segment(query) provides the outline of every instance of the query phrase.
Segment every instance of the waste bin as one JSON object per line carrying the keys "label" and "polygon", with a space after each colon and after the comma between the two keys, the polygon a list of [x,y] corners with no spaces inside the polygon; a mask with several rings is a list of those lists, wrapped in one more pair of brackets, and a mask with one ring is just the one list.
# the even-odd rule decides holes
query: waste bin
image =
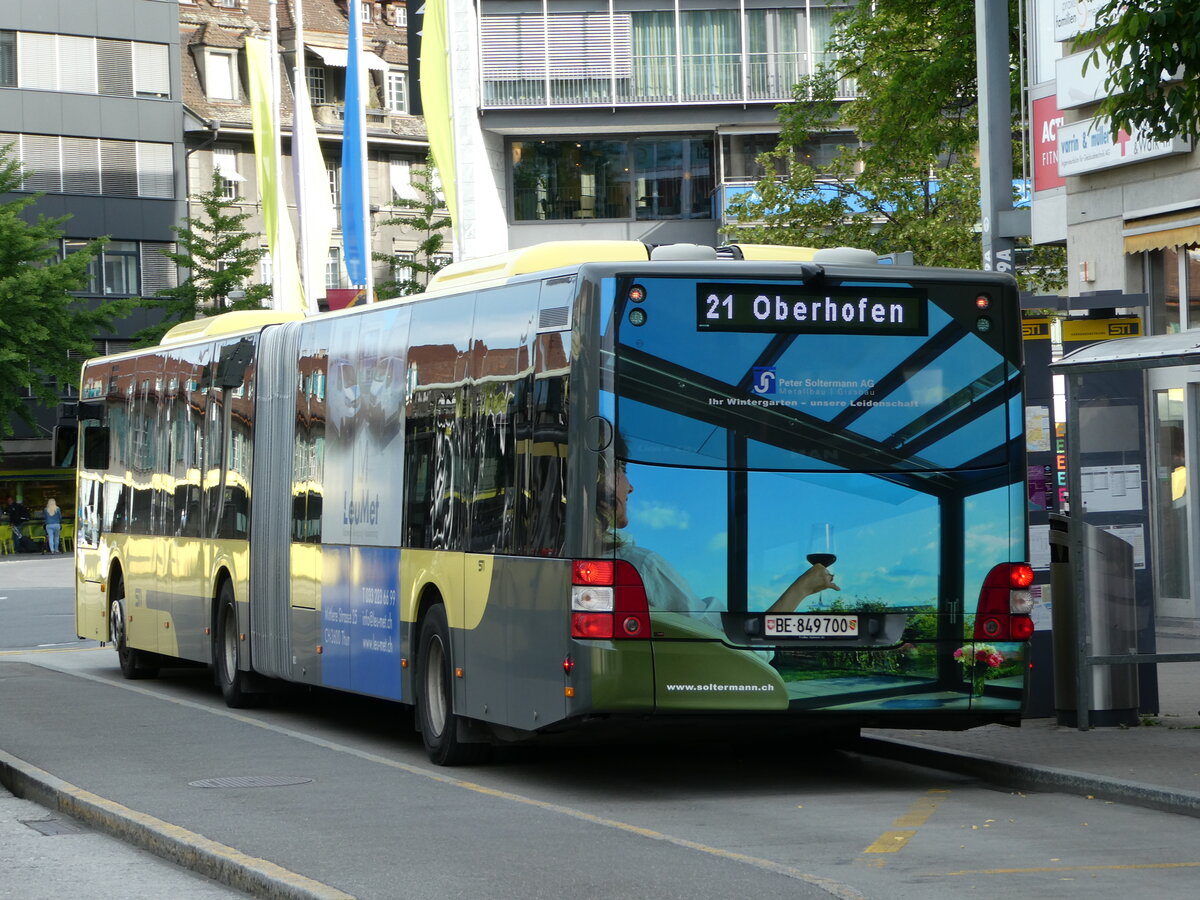
{"label": "waste bin", "polygon": [[[1087,626],[1091,636],[1090,657],[1136,653],[1137,641],[1133,556],[1131,545],[1103,529],[1057,514],[1050,514],[1051,578],[1055,708],[1059,725],[1077,727],[1078,705],[1080,620],[1073,567],[1071,563],[1071,528],[1082,527],[1084,562],[1088,595],[1085,599]],[[1138,724],[1138,672],[1136,664],[1087,666],[1091,690],[1088,718],[1092,726],[1107,727]]]}

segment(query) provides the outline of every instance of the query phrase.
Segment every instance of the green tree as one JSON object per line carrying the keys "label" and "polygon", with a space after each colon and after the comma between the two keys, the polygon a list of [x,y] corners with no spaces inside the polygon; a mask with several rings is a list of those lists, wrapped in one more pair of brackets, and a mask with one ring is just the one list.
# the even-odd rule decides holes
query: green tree
{"label": "green tree", "polygon": [[386,226],[401,226],[416,232],[420,237],[412,260],[399,260],[386,254],[375,254],[375,260],[392,264],[393,271],[403,268],[407,277],[384,282],[379,287],[380,297],[409,296],[423,291],[431,276],[444,266],[434,259],[443,251],[451,220],[445,212],[446,206],[436,186],[434,165],[428,157],[426,165],[412,169],[412,184],[418,195],[412,215],[388,218],[382,224]]}
{"label": "green tree", "polygon": [[[1107,67],[1106,87],[1109,95],[1100,105],[1098,113],[1111,118],[1114,137],[1119,128],[1131,132],[1137,128],[1153,139],[1164,141],[1179,136],[1194,139],[1200,137],[1200,5],[1193,0],[1142,0],[1134,4],[1123,0],[1108,0],[1096,13],[1097,31],[1082,37],[1082,43],[1095,45],[1086,65]],[[1167,82],[1163,74],[1181,71],[1185,74],[1182,80]]]}
{"label": "green tree", "polygon": [[183,226],[173,228],[177,238],[177,250],[163,252],[165,256],[190,273],[186,280],[174,287],[159,291],[153,298],[143,298],[136,302],[138,306],[164,312],[159,322],[138,332],[134,338],[143,345],[155,344],[175,324],[235,310],[262,308],[271,296],[271,285],[253,282],[257,266],[267,251],[262,247],[246,245],[256,238],[243,227],[250,214],[235,211],[233,202],[224,196],[224,182],[220,173],[214,172],[210,189],[194,198],[202,208],[202,215],[186,217]]}
{"label": "green tree", "polygon": [[[919,264],[976,268],[981,264],[979,221],[979,175],[974,153],[978,142],[974,0],[952,0],[933,6],[918,0],[881,0],[859,4],[842,16],[828,49],[836,61],[795,86],[792,102],[779,107],[782,134],[776,148],[759,158],[769,174],[757,184],[755,193],[730,206],[737,223],[727,235],[745,242],[815,246],[852,245],[882,253],[909,249]],[[1062,248],[1035,248],[1037,263],[1017,275],[1027,289],[1049,290],[1066,282]],[[859,143],[845,146],[833,161],[814,168],[802,150],[817,135],[837,130],[854,132]],[[834,101],[847,78],[857,83],[857,100]],[[1014,112],[1020,111],[1019,88],[1014,85]]]}
{"label": "green tree", "polygon": [[79,359],[95,355],[95,338],[111,328],[115,319],[129,312],[129,302],[88,300],[73,293],[87,289],[90,279],[89,267],[107,239],[92,240],[87,246],[62,258],[62,226],[70,217],[47,218],[41,214],[32,222],[22,215],[42,194],[11,196],[23,186],[23,168],[10,153],[10,146],[0,147],[0,199],[0,227],[0,435],[12,435],[14,415],[32,426],[35,418],[24,397],[30,389],[38,403],[49,408],[59,403],[61,386],[78,384]]}

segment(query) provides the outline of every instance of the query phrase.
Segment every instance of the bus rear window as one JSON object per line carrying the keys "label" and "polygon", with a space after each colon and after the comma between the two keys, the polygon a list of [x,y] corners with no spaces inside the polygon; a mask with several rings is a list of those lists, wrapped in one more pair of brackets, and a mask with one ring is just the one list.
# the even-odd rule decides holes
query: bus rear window
{"label": "bus rear window", "polygon": [[643,278],[618,285],[615,307],[617,418],[631,457],[643,462],[706,467],[789,470],[924,471],[1001,464],[1014,417],[1011,405],[1019,402],[1018,366],[1006,357],[993,332],[977,326],[976,291],[943,286],[929,290],[909,285],[826,286],[818,293],[798,282],[716,283],[679,278]]}

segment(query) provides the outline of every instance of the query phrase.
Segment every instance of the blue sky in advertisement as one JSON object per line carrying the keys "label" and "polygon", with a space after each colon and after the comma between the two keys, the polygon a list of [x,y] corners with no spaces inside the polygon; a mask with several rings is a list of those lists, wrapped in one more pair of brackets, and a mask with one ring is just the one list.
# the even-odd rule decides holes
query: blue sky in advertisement
{"label": "blue sky in advertisement", "polygon": [[[936,602],[940,544],[937,501],[932,497],[862,473],[762,473],[749,475],[748,530],[748,598],[750,611],[766,609],[809,564],[805,557],[812,552],[836,553],[837,561],[830,566],[841,589],[808,598],[800,609],[819,609],[836,601],[882,603],[894,608],[927,606]],[[725,473],[717,470],[685,469],[629,464],[628,475],[634,490],[629,499],[629,525],[622,534],[638,546],[660,553],[687,581],[698,598],[714,597],[722,609],[726,600],[728,530]],[[1012,504],[1012,489],[1002,488],[967,498],[965,505],[966,600],[972,605],[985,575],[994,564],[1013,559],[1012,516],[1021,514]]]}

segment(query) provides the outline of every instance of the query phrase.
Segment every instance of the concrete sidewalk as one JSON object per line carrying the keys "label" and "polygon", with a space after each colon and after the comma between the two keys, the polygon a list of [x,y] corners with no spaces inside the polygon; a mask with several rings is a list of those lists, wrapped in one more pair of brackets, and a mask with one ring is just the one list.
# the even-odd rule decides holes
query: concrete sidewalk
{"label": "concrete sidewalk", "polygon": [[1161,714],[1142,717],[1140,726],[1125,728],[1099,728],[1083,731],[1059,725],[1056,719],[1026,719],[1020,728],[987,726],[963,732],[864,730],[861,748],[868,753],[954,771],[1008,787],[1064,792],[1200,817],[1200,662],[1176,662],[1157,665]]}

